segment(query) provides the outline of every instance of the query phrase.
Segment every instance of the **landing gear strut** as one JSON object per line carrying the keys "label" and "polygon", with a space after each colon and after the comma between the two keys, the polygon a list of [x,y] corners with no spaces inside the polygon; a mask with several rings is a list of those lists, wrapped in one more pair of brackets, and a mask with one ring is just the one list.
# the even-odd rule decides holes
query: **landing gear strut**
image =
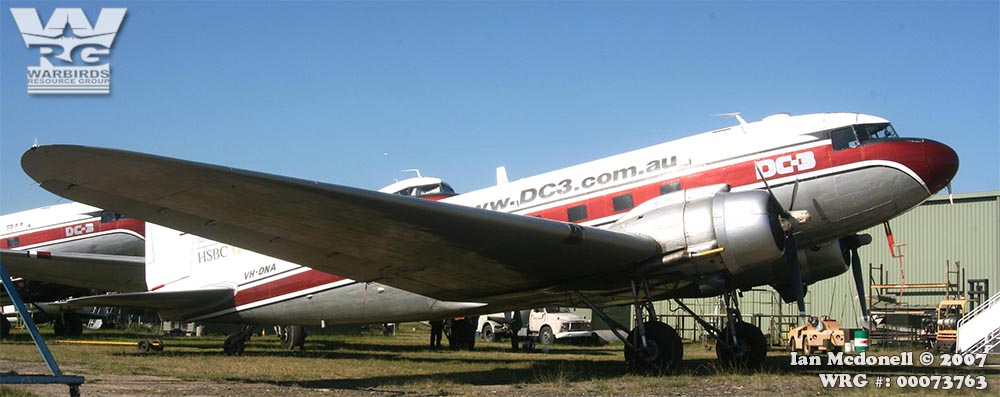
{"label": "landing gear strut", "polygon": [[225,340],[223,348],[226,355],[243,355],[245,344],[250,338],[253,333],[256,326],[255,324],[245,324],[239,332],[230,336]]}
{"label": "landing gear strut", "polygon": [[[636,327],[629,332],[627,337],[622,334],[627,328],[610,317],[583,295],[576,290],[576,295],[610,326],[613,333],[625,343],[624,353],[626,364],[630,369],[638,371],[649,371],[657,374],[676,373],[680,368],[683,356],[683,345],[678,333],[670,326],[657,320],[647,282],[644,278],[638,283],[634,281],[631,284]],[[640,284],[644,296],[640,299]],[[648,315],[648,321],[644,318]]]}
{"label": "landing gear strut", "polygon": [[716,355],[723,364],[740,369],[753,369],[758,367],[762,364],[767,352],[767,343],[766,339],[758,327],[743,321],[738,305],[736,291],[730,291],[723,294],[723,299],[726,306],[727,316],[727,326],[720,330],[700,317],[678,299],[673,300],[690,315],[712,336],[716,339]]}

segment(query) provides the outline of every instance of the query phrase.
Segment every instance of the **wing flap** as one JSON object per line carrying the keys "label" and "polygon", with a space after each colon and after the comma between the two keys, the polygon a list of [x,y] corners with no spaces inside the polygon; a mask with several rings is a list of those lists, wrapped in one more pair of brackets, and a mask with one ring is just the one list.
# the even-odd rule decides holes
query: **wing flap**
{"label": "wing flap", "polygon": [[58,195],[248,249],[331,273],[364,281],[376,281],[440,299],[461,301],[567,284],[579,278],[607,275],[609,279],[622,280],[631,268],[659,252],[655,241],[644,237],[570,224],[346,187],[124,151],[73,146],[41,146],[27,151],[21,161],[26,172],[46,189]]}

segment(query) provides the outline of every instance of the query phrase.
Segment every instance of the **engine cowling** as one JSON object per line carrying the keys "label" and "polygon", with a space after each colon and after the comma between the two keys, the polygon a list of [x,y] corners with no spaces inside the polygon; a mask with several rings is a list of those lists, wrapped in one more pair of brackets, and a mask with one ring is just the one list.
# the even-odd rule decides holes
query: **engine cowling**
{"label": "engine cowling", "polygon": [[784,236],[779,215],[781,211],[779,204],[765,191],[730,192],[727,184],[708,187],[681,191],[658,197],[635,208],[613,225],[610,229],[649,236],[659,243],[664,255],[663,263],[667,269],[650,270],[656,272],[680,272],[684,278],[695,281],[701,294],[709,295],[721,292],[720,277],[768,282],[772,276],[769,264],[782,256],[784,245]]}
{"label": "engine cowling", "polygon": [[[798,259],[801,271],[802,282],[807,286],[819,281],[839,275],[847,271],[850,267],[849,263],[845,257],[839,240],[834,240],[828,244],[800,249],[798,253]],[[781,295],[785,302],[790,303],[796,300],[793,290],[788,284],[789,280],[787,264],[784,257],[776,259],[771,265],[774,275],[774,281],[770,283]]]}

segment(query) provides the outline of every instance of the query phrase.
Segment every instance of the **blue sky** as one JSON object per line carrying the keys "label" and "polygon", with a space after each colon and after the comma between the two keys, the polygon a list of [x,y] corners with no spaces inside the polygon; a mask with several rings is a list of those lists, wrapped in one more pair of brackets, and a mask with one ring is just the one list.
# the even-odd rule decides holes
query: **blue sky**
{"label": "blue sky", "polygon": [[[0,2],[0,214],[57,203],[60,199],[38,188],[19,168],[20,154],[34,142],[114,147],[373,189],[407,176],[399,170],[413,168],[445,179],[462,192],[492,185],[495,167],[505,165],[514,179],[733,124],[711,114],[740,111],[750,121],[778,112],[860,111],[889,118],[901,134],[935,139],[955,147],[963,163],[953,185],[956,192],[1000,190],[1000,2],[926,2],[567,2],[563,3],[437,2]],[[36,7],[45,22],[55,7],[82,7],[93,23],[101,7],[129,8],[109,58],[113,73],[110,96],[35,96],[26,94],[25,68],[39,65],[39,49],[25,47],[8,8]]]}

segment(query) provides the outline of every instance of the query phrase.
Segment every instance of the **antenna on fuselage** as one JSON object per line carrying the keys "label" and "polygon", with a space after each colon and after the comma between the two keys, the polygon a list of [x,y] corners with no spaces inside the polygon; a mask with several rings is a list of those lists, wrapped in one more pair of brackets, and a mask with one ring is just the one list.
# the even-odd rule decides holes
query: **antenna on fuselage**
{"label": "antenna on fuselage", "polygon": [[422,177],[422,175],[419,169],[403,169],[405,170],[401,170],[401,172],[415,172],[417,177]]}
{"label": "antenna on fuselage", "polygon": [[747,128],[748,123],[742,118],[740,112],[733,112],[731,113],[713,114],[713,116],[731,118],[735,118],[740,123],[741,129],[745,134],[747,132]]}

